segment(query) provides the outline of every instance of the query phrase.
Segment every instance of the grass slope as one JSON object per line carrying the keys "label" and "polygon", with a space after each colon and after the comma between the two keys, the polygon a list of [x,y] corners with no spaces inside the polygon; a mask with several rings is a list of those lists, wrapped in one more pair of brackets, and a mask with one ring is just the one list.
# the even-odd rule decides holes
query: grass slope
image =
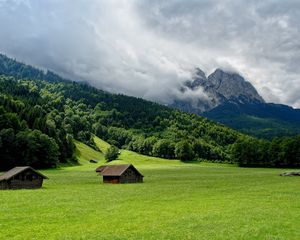
{"label": "grass slope", "polygon": [[[277,169],[254,169],[238,168],[231,165],[205,164],[185,164],[175,160],[164,160],[136,154],[129,151],[122,151],[119,159],[114,163],[133,162],[145,176],[145,183],[141,184],[113,185],[103,184],[101,178],[93,171],[96,167],[104,162],[103,154],[95,151],[82,143],[76,142],[78,157],[81,165],[53,170],[41,171],[51,179],[46,180],[43,188],[39,190],[0,191],[0,239],[180,239],[299,239],[300,231],[299,226],[300,220],[299,183],[300,179],[296,177],[284,178],[277,176],[283,170]],[[87,163],[90,158],[99,159],[99,164]],[[103,148],[104,142],[96,138],[98,146]]]}
{"label": "grass slope", "polygon": [[96,136],[94,136],[94,138],[93,138],[95,143],[97,146],[101,151],[101,152],[105,153],[110,146],[110,144],[109,144]]}
{"label": "grass slope", "polygon": [[75,141],[76,149],[76,157],[79,163],[80,164],[84,165],[89,163],[89,160],[93,159],[96,160],[104,162],[104,157],[103,153],[97,151],[93,149],[81,142],[77,141]]}

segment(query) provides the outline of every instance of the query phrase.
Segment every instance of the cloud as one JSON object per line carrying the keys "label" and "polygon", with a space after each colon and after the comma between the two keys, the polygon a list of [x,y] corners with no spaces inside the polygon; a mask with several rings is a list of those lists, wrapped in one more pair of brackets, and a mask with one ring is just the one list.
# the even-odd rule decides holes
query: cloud
{"label": "cloud", "polygon": [[50,69],[75,80],[87,80],[95,86],[107,90],[145,98],[164,103],[171,102],[181,83],[191,77],[192,70],[196,65],[208,74],[218,67],[237,71],[246,77],[258,90],[267,101],[279,102],[300,107],[300,86],[299,78],[300,48],[299,37],[300,3],[292,0],[282,1],[276,0],[258,1],[220,0],[190,0],[186,1],[174,0],[165,1],[153,0],[48,0],[41,1],[28,0],[0,0],[0,51],[34,65]]}

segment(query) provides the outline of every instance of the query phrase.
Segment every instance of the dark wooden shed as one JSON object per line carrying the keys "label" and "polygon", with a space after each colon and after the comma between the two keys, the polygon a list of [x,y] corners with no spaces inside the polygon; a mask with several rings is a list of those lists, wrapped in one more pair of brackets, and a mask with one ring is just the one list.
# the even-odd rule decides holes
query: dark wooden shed
{"label": "dark wooden shed", "polygon": [[104,165],[97,168],[96,170],[99,174],[99,175],[103,176],[103,182],[106,183],[112,183],[116,184],[121,183],[139,183],[143,182],[143,175],[131,164],[122,164],[118,165]]}
{"label": "dark wooden shed", "polygon": [[0,189],[4,190],[5,189],[30,189],[41,188],[43,183],[44,178],[45,179],[49,179],[47,177],[35,170],[29,166],[26,166],[22,167],[16,167],[12,169],[0,176]]}

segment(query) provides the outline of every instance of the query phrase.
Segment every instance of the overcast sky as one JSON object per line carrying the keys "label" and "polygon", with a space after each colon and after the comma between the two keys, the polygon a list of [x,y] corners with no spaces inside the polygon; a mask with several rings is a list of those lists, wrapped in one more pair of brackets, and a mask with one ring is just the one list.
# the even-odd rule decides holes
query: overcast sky
{"label": "overcast sky", "polygon": [[110,91],[123,93],[166,103],[170,101],[180,83],[190,78],[193,69],[198,66],[208,74],[217,68],[238,72],[254,85],[266,101],[287,104],[300,108],[300,0],[266,0],[262,1],[252,0],[170,0],[166,1],[160,0],[0,0],[0,52],[30,64],[49,69],[75,80],[89,80],[94,86]]}

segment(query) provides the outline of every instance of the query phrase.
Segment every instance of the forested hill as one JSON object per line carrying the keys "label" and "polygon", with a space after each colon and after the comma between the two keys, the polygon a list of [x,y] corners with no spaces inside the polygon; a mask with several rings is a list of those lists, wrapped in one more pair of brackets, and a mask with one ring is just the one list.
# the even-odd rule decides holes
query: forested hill
{"label": "forested hill", "polygon": [[[137,98],[108,93],[97,89],[85,84],[68,81],[51,72],[44,72],[1,55],[0,60],[0,169],[7,169],[16,165],[29,165],[40,168],[56,166],[59,162],[66,162],[73,159],[74,150],[73,139],[77,139],[95,147],[92,139],[93,134],[120,148],[126,148],[143,154],[156,156],[170,159],[177,158],[184,160],[202,159],[224,161],[239,160],[240,151],[246,148],[231,147],[237,142],[241,147],[248,137],[228,128],[202,117],[178,111],[161,105]],[[247,141],[256,144],[267,146],[258,141]],[[229,155],[233,152],[235,155],[234,159]]]}
{"label": "forested hill", "polygon": [[[119,148],[125,148],[142,153],[171,159],[177,157],[184,159],[200,158],[222,160],[228,159],[228,147],[238,139],[240,134],[221,125],[211,122],[205,118],[171,109],[161,105],[137,98],[107,93],[87,85],[68,81],[50,72],[45,72],[0,55],[0,94],[1,131],[0,136],[2,140],[1,159],[6,159],[5,168],[18,164],[24,164],[32,160],[32,165],[43,166],[48,166],[71,159],[73,152],[72,139],[78,139],[93,146],[91,137],[93,133]],[[39,144],[41,137],[45,140],[44,147]],[[183,149],[181,154],[179,150],[180,145]],[[49,148],[49,154],[45,154]]]}

